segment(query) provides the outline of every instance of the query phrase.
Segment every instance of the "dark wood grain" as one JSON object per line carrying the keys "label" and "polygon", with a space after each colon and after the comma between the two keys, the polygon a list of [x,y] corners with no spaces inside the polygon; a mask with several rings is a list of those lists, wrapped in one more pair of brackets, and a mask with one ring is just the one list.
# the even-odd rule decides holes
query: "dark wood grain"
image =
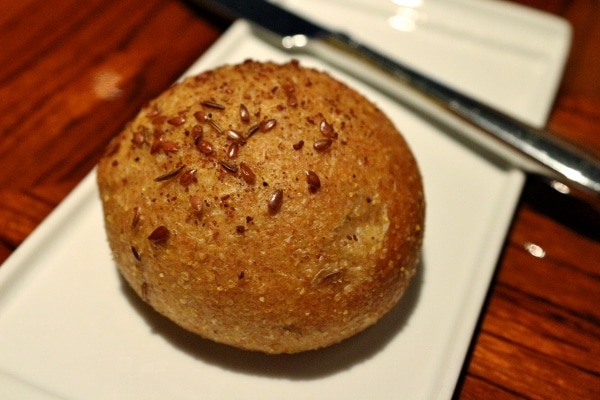
{"label": "dark wood grain", "polygon": [[[490,290],[489,300],[456,396],[465,399],[502,398],[562,399],[600,399],[600,220],[597,214],[579,204],[571,204],[542,185],[529,181],[526,187],[505,246],[495,282]],[[593,0],[562,1],[520,0],[515,2],[534,7],[566,18],[572,25],[573,41],[562,82],[548,124],[553,132],[578,144],[596,155],[600,155],[600,36],[600,2]],[[526,248],[531,244],[539,245],[545,252],[544,258],[534,257]]]}
{"label": "dark wood grain", "polygon": [[0,131],[2,135],[0,146],[0,252],[5,259],[57,204],[95,165],[105,145],[144,103],[168,87],[219,36],[220,30],[200,19],[180,2],[151,0],[142,2],[130,1],[65,1],[58,2],[25,1],[0,3]]}
{"label": "dark wood grain", "polygon": [[[216,40],[223,30],[222,22],[188,9],[184,3],[172,0],[134,0],[53,1],[0,1],[0,262],[7,258],[95,165],[107,143],[145,102],[165,89]],[[600,399],[600,224],[598,216],[580,205],[573,205],[533,180],[526,185],[511,227],[490,293],[455,395],[465,399],[502,398],[562,399]],[[556,135],[566,138],[600,156],[600,3],[596,0],[520,0],[514,1],[567,18],[573,25],[573,45],[549,123]],[[544,257],[535,257],[529,250],[534,244],[544,251]]]}

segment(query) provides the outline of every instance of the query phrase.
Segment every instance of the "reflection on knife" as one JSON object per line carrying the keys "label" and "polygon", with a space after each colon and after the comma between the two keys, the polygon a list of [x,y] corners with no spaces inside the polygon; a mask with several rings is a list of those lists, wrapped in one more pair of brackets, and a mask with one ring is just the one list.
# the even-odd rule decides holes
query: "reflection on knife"
{"label": "reflection on knife", "polygon": [[248,19],[262,29],[263,36],[282,49],[307,53],[334,65],[396,99],[433,122],[443,125],[445,129],[499,157],[512,165],[534,174],[540,175],[562,192],[577,195],[597,207],[600,200],[600,161],[569,144],[558,140],[549,133],[535,129],[398,63],[374,51],[343,34],[332,32],[264,0],[191,0],[191,2],[224,17],[232,19],[240,17]]}

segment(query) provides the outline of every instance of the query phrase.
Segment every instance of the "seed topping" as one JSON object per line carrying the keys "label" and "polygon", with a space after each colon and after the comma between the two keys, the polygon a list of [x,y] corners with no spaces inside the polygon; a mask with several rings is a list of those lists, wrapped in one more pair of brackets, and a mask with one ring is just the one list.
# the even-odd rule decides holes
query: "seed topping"
{"label": "seed topping", "polygon": [[203,137],[203,127],[200,125],[194,125],[192,128],[192,136],[194,140],[194,143],[197,144],[197,141]]}
{"label": "seed topping", "polygon": [[295,95],[289,95],[287,99],[287,105],[291,107],[297,107],[298,103],[298,101]]}
{"label": "seed topping", "polygon": [[159,182],[168,180],[173,178],[177,176],[185,167],[185,165],[182,165],[176,169],[155,178],[154,181]]}
{"label": "seed topping", "polygon": [[240,162],[240,170],[242,179],[247,183],[251,185],[255,183],[256,179],[256,175],[248,165],[242,162],[241,164]]}
{"label": "seed topping", "polygon": [[276,190],[269,196],[268,203],[268,210],[271,215],[278,213],[282,205],[283,201],[283,190],[279,189],[280,190]]}
{"label": "seed topping", "polygon": [[192,184],[197,182],[197,178],[195,177],[197,170],[195,169],[190,169],[186,171],[181,175],[179,182],[182,186],[186,186],[186,187]]}
{"label": "seed topping", "polygon": [[131,246],[131,250],[134,257],[137,261],[141,261],[141,258],[137,249],[135,246]]}
{"label": "seed topping", "polygon": [[134,207],[133,210],[134,215],[132,219],[131,225],[131,229],[135,229],[139,222],[140,216],[139,207]]}
{"label": "seed topping", "polygon": [[155,154],[162,148],[162,144],[163,140],[161,136],[157,137],[155,135],[155,137],[151,146],[150,151],[151,154]]}
{"label": "seed topping", "polygon": [[294,144],[293,147],[294,150],[298,150],[302,149],[304,145],[304,141],[302,140],[300,140],[300,141]]}
{"label": "seed topping", "polygon": [[239,153],[239,144],[236,142],[233,143],[232,142],[228,148],[227,153],[228,157],[232,159],[237,158],[237,157]]}
{"label": "seed topping", "polygon": [[197,143],[197,147],[200,152],[204,154],[211,154],[214,150],[214,149],[213,145],[209,142],[203,139],[200,139]]}
{"label": "seed topping", "polygon": [[253,134],[259,130],[260,126],[260,124],[255,124],[251,126],[250,126],[247,132],[246,137],[247,138],[248,138],[253,135]]}
{"label": "seed topping", "polygon": [[160,125],[166,121],[167,117],[163,115],[159,115],[152,119],[152,121],[151,121],[153,125]]}
{"label": "seed topping", "polygon": [[186,121],[186,119],[184,115],[183,114],[179,114],[178,116],[167,120],[167,124],[168,123],[174,126],[178,126],[183,125]]}
{"label": "seed topping", "polygon": [[268,119],[270,120],[265,120],[261,122],[259,127],[261,132],[267,132],[271,130],[276,126],[277,122],[277,120],[275,119]]}
{"label": "seed topping", "polygon": [[320,123],[319,128],[320,126],[320,131],[325,137],[330,138],[335,138],[335,132],[332,125],[328,123],[324,118]]}
{"label": "seed topping", "polygon": [[221,134],[223,133],[223,129],[213,120],[212,119],[208,119],[207,122],[217,133]]}
{"label": "seed topping", "polygon": [[203,206],[203,199],[199,196],[195,195],[190,197],[190,203],[191,207],[198,217],[202,214]]}
{"label": "seed topping", "polygon": [[315,150],[319,151],[323,151],[328,149],[332,144],[333,143],[332,139],[323,139],[315,142],[313,146]]}
{"label": "seed topping", "polygon": [[229,140],[232,140],[237,142],[242,141],[243,137],[241,133],[235,130],[231,129],[230,129],[226,131],[226,135]]}
{"label": "seed topping", "polygon": [[161,141],[160,143],[160,147],[164,152],[169,153],[173,153],[179,151],[179,146],[175,143],[171,141]]}
{"label": "seed topping", "polygon": [[204,122],[208,119],[207,116],[206,112],[202,111],[197,111],[199,112],[195,112],[194,115],[195,119],[199,122]]}
{"label": "seed topping", "polygon": [[227,172],[231,173],[235,173],[238,171],[238,167],[235,165],[227,162],[221,161],[219,161],[219,163]]}
{"label": "seed topping", "polygon": [[135,146],[140,147],[146,142],[145,129],[141,126],[134,134],[132,140],[132,142]]}
{"label": "seed topping", "polygon": [[225,106],[220,104],[213,101],[204,101],[200,103],[200,104],[208,108],[223,110],[225,109]]}
{"label": "seed topping", "polygon": [[160,111],[155,107],[151,108],[146,114],[147,117],[153,117],[159,115]]}
{"label": "seed topping", "polygon": [[296,88],[294,84],[290,82],[287,82],[283,84],[282,87],[287,94],[290,94],[295,92]]}
{"label": "seed topping", "polygon": [[155,244],[161,244],[165,242],[166,242],[170,235],[169,229],[162,225],[158,227],[148,236],[149,240]]}
{"label": "seed topping", "polygon": [[318,176],[314,171],[308,170],[306,172],[305,170],[306,179],[309,186],[309,190],[311,193],[315,193],[321,186],[320,178]]}
{"label": "seed topping", "polygon": [[249,111],[244,104],[240,104],[240,117],[243,122],[249,122],[250,118],[250,113]]}

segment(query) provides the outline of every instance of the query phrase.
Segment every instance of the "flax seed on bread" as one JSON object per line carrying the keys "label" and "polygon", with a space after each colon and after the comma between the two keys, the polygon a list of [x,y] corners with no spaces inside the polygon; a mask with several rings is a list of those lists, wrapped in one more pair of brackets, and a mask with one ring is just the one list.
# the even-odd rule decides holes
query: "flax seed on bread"
{"label": "flax seed on bread", "polygon": [[325,347],[341,341],[371,326],[397,303],[417,268],[423,239],[425,203],[420,171],[406,142],[386,116],[366,98],[324,72],[304,67],[295,61],[283,64],[249,61],[235,65],[225,65],[179,82],[146,106],[110,144],[96,171],[109,243],[119,272],[144,301],[177,324],[203,337],[240,348],[271,353],[293,353]]}

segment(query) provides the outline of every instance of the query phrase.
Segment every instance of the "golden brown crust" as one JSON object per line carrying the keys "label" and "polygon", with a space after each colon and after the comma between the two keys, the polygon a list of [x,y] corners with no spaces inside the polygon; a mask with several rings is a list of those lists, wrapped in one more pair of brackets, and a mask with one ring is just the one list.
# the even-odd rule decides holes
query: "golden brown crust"
{"label": "golden brown crust", "polygon": [[382,112],[358,93],[324,73],[299,66],[296,61],[281,65],[249,61],[233,66],[224,66],[178,83],[154,101],[150,102],[113,142],[98,167],[98,179],[108,239],[119,270],[136,292],[151,306],[181,326],[204,337],[241,348],[272,353],[291,353],[328,346],[351,336],[373,324],[399,300],[416,269],[423,237],[424,197],[419,170],[406,143]]}

